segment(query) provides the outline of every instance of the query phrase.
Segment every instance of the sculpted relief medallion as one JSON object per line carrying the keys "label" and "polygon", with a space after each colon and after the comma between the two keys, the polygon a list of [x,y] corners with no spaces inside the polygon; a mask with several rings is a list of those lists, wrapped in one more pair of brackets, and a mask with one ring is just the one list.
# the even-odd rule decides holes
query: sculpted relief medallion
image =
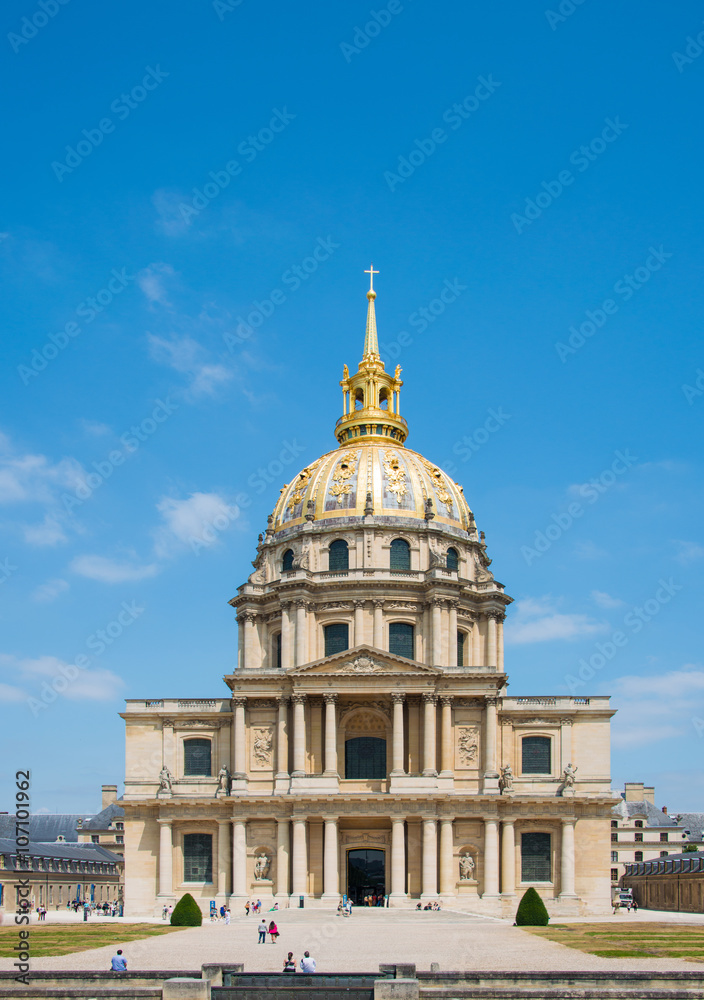
{"label": "sculpted relief medallion", "polygon": [[253,740],[252,745],[252,765],[253,769],[267,770],[272,768],[273,731],[271,727],[255,727],[252,731]]}
{"label": "sculpted relief medallion", "polygon": [[474,768],[478,767],[479,750],[479,731],[477,727],[471,726],[459,726],[457,730],[457,753],[458,767],[463,768]]}

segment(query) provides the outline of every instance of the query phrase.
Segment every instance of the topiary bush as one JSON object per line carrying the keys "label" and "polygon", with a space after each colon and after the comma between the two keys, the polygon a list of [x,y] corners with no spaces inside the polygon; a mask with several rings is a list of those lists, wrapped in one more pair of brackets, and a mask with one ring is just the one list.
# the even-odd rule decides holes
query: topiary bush
{"label": "topiary bush", "polygon": [[170,922],[172,926],[202,926],[202,913],[197,903],[194,898],[190,893],[186,893],[177,903],[171,915]]}
{"label": "topiary bush", "polygon": [[546,908],[540,896],[535,889],[531,887],[526,891],[521,900],[516,915],[516,925],[521,926],[547,926],[549,921],[549,916]]}

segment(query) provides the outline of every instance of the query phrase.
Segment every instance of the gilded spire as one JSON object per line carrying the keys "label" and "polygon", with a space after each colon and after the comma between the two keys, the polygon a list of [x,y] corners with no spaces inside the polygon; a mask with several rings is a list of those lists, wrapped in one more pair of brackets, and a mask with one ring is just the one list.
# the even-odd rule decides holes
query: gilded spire
{"label": "gilded spire", "polygon": [[369,269],[363,273],[370,273],[370,288],[367,293],[368,307],[363,359],[374,358],[379,358],[378,342],[374,302],[376,297],[376,293],[373,288],[373,275],[379,273],[379,270],[375,271],[372,263]]}

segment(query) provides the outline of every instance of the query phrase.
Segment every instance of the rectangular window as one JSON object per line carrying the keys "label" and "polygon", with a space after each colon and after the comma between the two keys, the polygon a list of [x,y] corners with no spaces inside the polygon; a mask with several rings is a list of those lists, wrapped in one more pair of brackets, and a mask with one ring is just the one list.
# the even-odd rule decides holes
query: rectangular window
{"label": "rectangular window", "polygon": [[414,626],[406,623],[393,622],[389,626],[389,651],[396,655],[411,659],[414,659]]}
{"label": "rectangular window", "polygon": [[660,857],[667,857],[669,852],[667,851],[660,851]]}
{"label": "rectangular window", "polygon": [[100,840],[99,835],[91,835],[91,842],[97,844],[101,841]]}
{"label": "rectangular window", "polygon": [[539,736],[522,738],[522,774],[531,774],[549,775],[551,771],[551,738]]}
{"label": "rectangular window", "polygon": [[184,874],[184,882],[212,882],[212,835],[197,833],[195,834],[185,834],[183,840]]}
{"label": "rectangular window", "polygon": [[521,839],[521,862],[522,866],[521,877],[523,882],[551,882],[551,841],[550,834],[537,832],[535,833],[523,833]]}
{"label": "rectangular window", "polygon": [[665,843],[669,842],[668,841],[668,832],[661,832],[660,835],[660,842]]}
{"label": "rectangular window", "polygon": [[273,641],[274,667],[281,670],[282,662],[282,644],[281,633],[277,633],[274,637]]}
{"label": "rectangular window", "polygon": [[324,628],[324,639],[325,651],[324,655],[327,657],[346,650],[349,648],[349,626],[345,623],[327,625]]}
{"label": "rectangular window", "polygon": [[618,880],[618,869],[612,867],[611,872],[611,881],[613,882],[617,882]]}
{"label": "rectangular window", "polygon": [[617,863],[618,861],[618,852],[616,851],[612,851],[611,854],[611,862],[613,863]]}
{"label": "rectangular window", "polygon": [[116,835],[116,843],[121,844],[125,843],[124,842],[124,836],[120,835]]}
{"label": "rectangular window", "polygon": [[636,820],[635,823],[635,827],[638,828],[643,828],[643,822],[639,820]]}
{"label": "rectangular window", "polygon": [[466,635],[464,632],[458,631],[457,636],[457,666],[464,666],[465,664],[464,660],[465,656],[465,643]]}
{"label": "rectangular window", "polygon": [[611,841],[614,842],[618,842],[618,833],[612,832],[611,835]]}
{"label": "rectangular window", "polygon": [[641,832],[636,832],[635,835],[635,842],[643,842],[643,833]]}
{"label": "rectangular window", "polygon": [[184,741],[184,776],[211,776],[211,739],[190,738]]}

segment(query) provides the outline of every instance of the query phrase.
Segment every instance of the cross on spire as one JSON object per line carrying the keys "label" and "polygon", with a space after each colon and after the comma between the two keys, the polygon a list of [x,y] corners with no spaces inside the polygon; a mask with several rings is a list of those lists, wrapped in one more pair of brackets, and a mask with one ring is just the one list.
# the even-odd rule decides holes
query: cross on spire
{"label": "cross on spire", "polygon": [[370,269],[365,270],[365,273],[370,273],[370,291],[373,291],[373,275],[381,272],[373,269],[373,262],[370,266]]}

